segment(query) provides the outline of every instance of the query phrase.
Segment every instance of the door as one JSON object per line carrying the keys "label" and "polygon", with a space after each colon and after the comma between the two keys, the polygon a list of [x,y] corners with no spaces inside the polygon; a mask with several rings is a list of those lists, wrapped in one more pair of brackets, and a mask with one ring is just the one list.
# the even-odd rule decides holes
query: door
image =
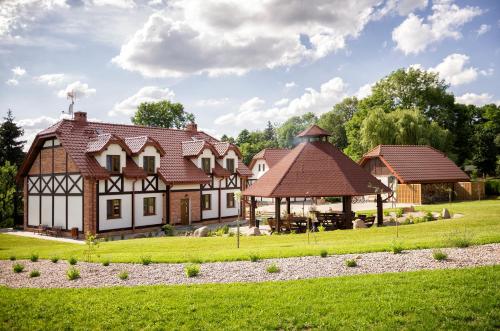
{"label": "door", "polygon": [[183,199],[181,199],[181,224],[186,225],[190,224],[189,223],[189,199],[187,198]]}

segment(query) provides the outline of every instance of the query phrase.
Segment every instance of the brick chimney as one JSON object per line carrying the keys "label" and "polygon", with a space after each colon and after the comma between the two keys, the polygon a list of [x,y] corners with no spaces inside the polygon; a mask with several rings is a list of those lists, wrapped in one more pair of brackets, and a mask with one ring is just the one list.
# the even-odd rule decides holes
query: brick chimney
{"label": "brick chimney", "polygon": [[87,114],[88,113],[79,111],[74,113],[74,121],[79,122],[83,122],[81,123],[87,122]]}
{"label": "brick chimney", "polygon": [[195,123],[189,123],[188,125],[187,123],[185,130],[191,132],[196,133],[197,131],[197,124]]}

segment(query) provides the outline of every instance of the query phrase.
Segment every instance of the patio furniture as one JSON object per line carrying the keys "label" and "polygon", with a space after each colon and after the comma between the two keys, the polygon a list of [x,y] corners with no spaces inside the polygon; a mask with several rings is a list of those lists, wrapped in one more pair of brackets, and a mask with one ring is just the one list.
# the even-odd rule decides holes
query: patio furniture
{"label": "patio furniture", "polygon": [[268,218],[267,221],[268,226],[269,224],[270,229],[270,233],[272,233],[276,231],[276,220],[273,218]]}
{"label": "patio furniture", "polygon": [[37,233],[41,235],[47,234],[47,232],[48,226],[46,225],[40,225],[38,226],[33,229],[33,233],[35,234]]}
{"label": "patio furniture", "polygon": [[365,217],[365,219],[363,219],[364,222],[367,227],[369,227],[373,226],[375,222],[375,218],[376,218],[375,216],[371,216],[369,217]]}
{"label": "patio furniture", "polygon": [[47,229],[47,234],[50,235],[58,237],[61,237],[62,235],[62,227],[60,226],[55,226],[50,229]]}

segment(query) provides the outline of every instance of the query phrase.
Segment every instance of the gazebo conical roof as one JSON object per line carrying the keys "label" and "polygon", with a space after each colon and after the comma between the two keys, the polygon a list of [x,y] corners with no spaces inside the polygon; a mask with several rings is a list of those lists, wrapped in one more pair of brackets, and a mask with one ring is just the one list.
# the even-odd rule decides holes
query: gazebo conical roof
{"label": "gazebo conical roof", "polygon": [[[298,145],[265,174],[241,194],[245,196],[266,197],[317,197],[340,196],[353,196],[388,193],[390,189],[330,143],[326,141],[304,141]],[[330,134],[317,126],[314,126],[303,132],[302,137],[322,137]]]}
{"label": "gazebo conical roof", "polygon": [[298,134],[297,137],[301,138],[306,137],[318,137],[331,136],[331,134],[327,131],[323,129],[317,125],[313,125]]}

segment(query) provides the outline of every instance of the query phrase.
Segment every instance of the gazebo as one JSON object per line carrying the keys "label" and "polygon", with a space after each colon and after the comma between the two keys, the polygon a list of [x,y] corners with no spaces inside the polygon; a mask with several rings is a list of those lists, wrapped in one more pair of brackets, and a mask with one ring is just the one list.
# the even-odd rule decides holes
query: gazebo
{"label": "gazebo", "polygon": [[344,222],[346,229],[351,227],[352,196],[377,195],[377,224],[381,225],[383,221],[383,207],[381,194],[390,192],[390,189],[338,149],[328,142],[329,133],[318,126],[314,125],[299,134],[300,143],[265,174],[242,193],[244,197],[250,197],[250,224],[255,224],[256,204],[255,197],[274,198],[275,206],[275,216],[278,231],[280,230],[281,216],[281,199],[286,199],[287,214],[290,214],[290,199],[301,197],[317,198],[322,197],[342,197],[343,212],[346,216]]}

